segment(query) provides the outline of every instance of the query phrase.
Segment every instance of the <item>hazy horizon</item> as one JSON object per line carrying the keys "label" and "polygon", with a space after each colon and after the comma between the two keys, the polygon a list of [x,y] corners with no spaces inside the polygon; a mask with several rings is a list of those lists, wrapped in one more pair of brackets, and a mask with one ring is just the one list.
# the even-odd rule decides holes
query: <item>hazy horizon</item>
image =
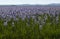
{"label": "hazy horizon", "polygon": [[22,4],[20,5],[25,4],[30,4],[35,5],[36,4],[40,4],[44,5],[54,3],[60,3],[60,0],[0,0],[0,5],[18,5]]}

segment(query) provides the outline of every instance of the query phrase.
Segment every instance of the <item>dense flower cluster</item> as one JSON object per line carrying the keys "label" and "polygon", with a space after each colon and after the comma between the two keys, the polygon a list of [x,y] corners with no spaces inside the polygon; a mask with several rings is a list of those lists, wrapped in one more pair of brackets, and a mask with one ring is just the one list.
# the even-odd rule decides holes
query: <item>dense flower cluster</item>
{"label": "dense flower cluster", "polygon": [[24,19],[27,15],[28,19],[32,14],[34,16],[36,14],[42,14],[46,13],[55,15],[56,12],[58,14],[60,11],[59,12],[60,8],[60,7],[44,7],[32,6],[0,6],[0,18],[8,19],[13,18],[14,18],[15,20],[16,16],[23,18]]}

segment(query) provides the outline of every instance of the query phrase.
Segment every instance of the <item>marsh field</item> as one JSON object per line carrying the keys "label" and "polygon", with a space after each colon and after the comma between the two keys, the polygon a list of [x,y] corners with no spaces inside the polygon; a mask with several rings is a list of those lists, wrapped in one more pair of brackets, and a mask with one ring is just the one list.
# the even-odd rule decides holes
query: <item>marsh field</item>
{"label": "marsh field", "polygon": [[0,6],[0,39],[60,39],[60,7],[56,6],[55,7],[53,6]]}

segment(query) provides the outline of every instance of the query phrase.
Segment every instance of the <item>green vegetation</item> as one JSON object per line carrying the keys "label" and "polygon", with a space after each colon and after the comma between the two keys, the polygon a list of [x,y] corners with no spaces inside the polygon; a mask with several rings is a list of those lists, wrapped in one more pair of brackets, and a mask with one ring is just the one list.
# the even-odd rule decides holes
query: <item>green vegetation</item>
{"label": "green vegetation", "polygon": [[[22,20],[20,17],[18,21],[14,21],[12,18],[11,20],[7,22],[7,25],[3,25],[4,21],[5,20],[0,19],[0,39],[60,39],[60,15],[58,15],[58,21],[57,19],[56,21],[57,17],[56,19],[57,16],[52,16],[54,15],[49,16],[48,14],[43,14],[45,15],[40,15],[36,17],[38,18],[34,19],[31,17],[29,18],[31,19],[25,18],[25,20]],[[47,15],[47,19],[46,17]],[[45,18],[44,19],[44,17],[45,17]],[[39,21],[39,19],[40,19],[40,20]],[[45,22],[45,23],[44,24],[44,22]]]}

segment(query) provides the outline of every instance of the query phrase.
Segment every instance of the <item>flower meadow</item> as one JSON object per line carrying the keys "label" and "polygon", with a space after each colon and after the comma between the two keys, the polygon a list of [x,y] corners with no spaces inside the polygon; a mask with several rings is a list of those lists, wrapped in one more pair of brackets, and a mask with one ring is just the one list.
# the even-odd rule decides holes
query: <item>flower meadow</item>
{"label": "flower meadow", "polygon": [[[56,15],[48,14],[44,13],[46,14],[39,14],[41,15],[37,14],[33,17],[34,16],[30,16],[29,19],[26,15],[26,19],[25,17],[23,21],[23,19],[18,17],[19,16],[15,17],[19,20],[15,20],[12,18],[8,21],[6,21],[2,19],[0,19],[0,39],[60,39],[60,14],[54,14]],[[34,17],[35,17],[35,18],[34,19]]]}
{"label": "flower meadow", "polygon": [[4,6],[0,6],[0,39],[60,39],[60,10],[59,12],[60,8],[60,7],[50,7],[52,8],[48,7],[36,7],[32,6],[34,7],[28,7],[30,6],[27,7],[23,6],[25,7],[20,6],[14,7],[16,6],[11,6],[13,7],[9,6],[8,7],[6,6],[2,7]]}

